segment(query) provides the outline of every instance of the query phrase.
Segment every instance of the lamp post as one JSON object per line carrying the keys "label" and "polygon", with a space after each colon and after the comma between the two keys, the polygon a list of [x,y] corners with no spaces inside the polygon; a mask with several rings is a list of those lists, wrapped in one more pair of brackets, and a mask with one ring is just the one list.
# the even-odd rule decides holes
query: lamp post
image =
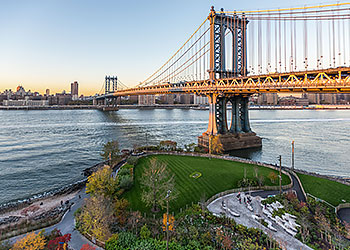
{"label": "lamp post", "polygon": [[281,165],[282,157],[283,156],[279,155],[279,186],[280,194],[282,194],[282,178],[281,171],[281,167],[282,163]]}
{"label": "lamp post", "polygon": [[166,198],[167,206],[166,227],[166,249],[168,250],[169,242],[169,197],[171,193],[171,190],[168,190],[167,193]]}
{"label": "lamp post", "polygon": [[294,140],[292,141],[292,145],[291,160],[291,168],[293,172],[294,170]]}

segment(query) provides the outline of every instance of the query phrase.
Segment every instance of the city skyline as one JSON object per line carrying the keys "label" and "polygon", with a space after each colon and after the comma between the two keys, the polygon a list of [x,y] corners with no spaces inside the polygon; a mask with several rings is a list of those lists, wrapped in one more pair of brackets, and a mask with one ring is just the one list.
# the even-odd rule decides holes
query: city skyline
{"label": "city skyline", "polygon": [[[201,23],[208,14],[211,4],[218,10],[222,7],[228,10],[243,10],[288,7],[306,5],[301,1],[287,1],[281,6],[279,1],[265,1],[263,7],[259,1],[242,2],[235,4],[224,1],[198,1],[174,3],[157,1],[148,3],[134,1],[130,3],[107,1],[97,3],[93,1],[52,1],[48,2],[42,1],[31,2],[23,1],[1,1],[0,6],[0,20],[7,25],[0,28],[4,38],[0,41],[0,90],[13,89],[22,84],[26,89],[45,93],[45,89],[50,89],[52,93],[60,93],[64,90],[68,91],[71,82],[78,81],[81,87],[79,92],[85,95],[92,95],[99,92],[104,82],[105,75],[117,75],[122,82],[129,86],[133,86],[144,80],[160,66],[193,31],[193,27]],[[306,4],[319,4],[319,2],[312,0]],[[176,16],[168,14],[170,10],[174,13],[180,13]]]}

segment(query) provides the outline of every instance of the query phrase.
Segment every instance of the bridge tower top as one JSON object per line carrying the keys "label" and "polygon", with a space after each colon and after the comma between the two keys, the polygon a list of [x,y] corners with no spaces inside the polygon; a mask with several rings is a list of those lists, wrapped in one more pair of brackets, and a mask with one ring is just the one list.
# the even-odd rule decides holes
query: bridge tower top
{"label": "bridge tower top", "polygon": [[[220,78],[243,76],[247,75],[247,47],[246,30],[248,22],[247,18],[245,18],[244,14],[240,17],[236,15],[225,15],[223,8],[220,13],[217,13],[212,5],[208,18],[210,22],[210,57],[209,80],[214,80]],[[233,68],[232,71],[227,71],[226,68],[225,45],[225,39],[227,31],[232,33],[232,56],[231,54]]]}
{"label": "bridge tower top", "polygon": [[[117,76],[105,76],[105,94],[113,93],[117,91],[117,80],[118,82]],[[112,91],[111,89],[112,86]]]}

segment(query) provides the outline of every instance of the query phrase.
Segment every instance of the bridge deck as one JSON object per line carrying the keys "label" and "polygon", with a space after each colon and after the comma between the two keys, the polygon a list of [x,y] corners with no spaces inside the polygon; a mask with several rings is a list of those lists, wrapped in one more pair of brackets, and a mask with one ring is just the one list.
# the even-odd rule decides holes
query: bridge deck
{"label": "bridge deck", "polygon": [[185,93],[193,93],[201,95],[216,93],[221,94],[243,94],[266,93],[298,93],[302,92],[319,93],[350,93],[350,67],[339,67],[323,70],[301,71],[297,72],[281,73],[274,73],[262,75],[222,79],[218,79],[212,82],[208,80],[193,81],[177,83],[169,83],[158,85],[127,89],[118,91],[104,96],[98,98],[136,95],[149,95],[162,94]]}

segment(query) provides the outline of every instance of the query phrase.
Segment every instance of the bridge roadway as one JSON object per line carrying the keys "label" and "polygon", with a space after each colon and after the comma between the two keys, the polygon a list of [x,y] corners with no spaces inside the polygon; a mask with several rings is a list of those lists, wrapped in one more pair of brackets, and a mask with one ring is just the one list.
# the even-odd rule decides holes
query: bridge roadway
{"label": "bridge roadway", "polygon": [[322,70],[302,71],[286,73],[273,73],[264,75],[260,75],[241,77],[223,79],[192,81],[176,83],[170,83],[119,90],[113,93],[99,96],[95,99],[100,99],[111,98],[120,96],[141,95],[171,94],[176,93],[194,93],[200,95],[204,95],[216,93],[226,95],[248,95],[256,93],[302,93],[306,92],[313,93],[350,93],[350,67],[339,67]]}

